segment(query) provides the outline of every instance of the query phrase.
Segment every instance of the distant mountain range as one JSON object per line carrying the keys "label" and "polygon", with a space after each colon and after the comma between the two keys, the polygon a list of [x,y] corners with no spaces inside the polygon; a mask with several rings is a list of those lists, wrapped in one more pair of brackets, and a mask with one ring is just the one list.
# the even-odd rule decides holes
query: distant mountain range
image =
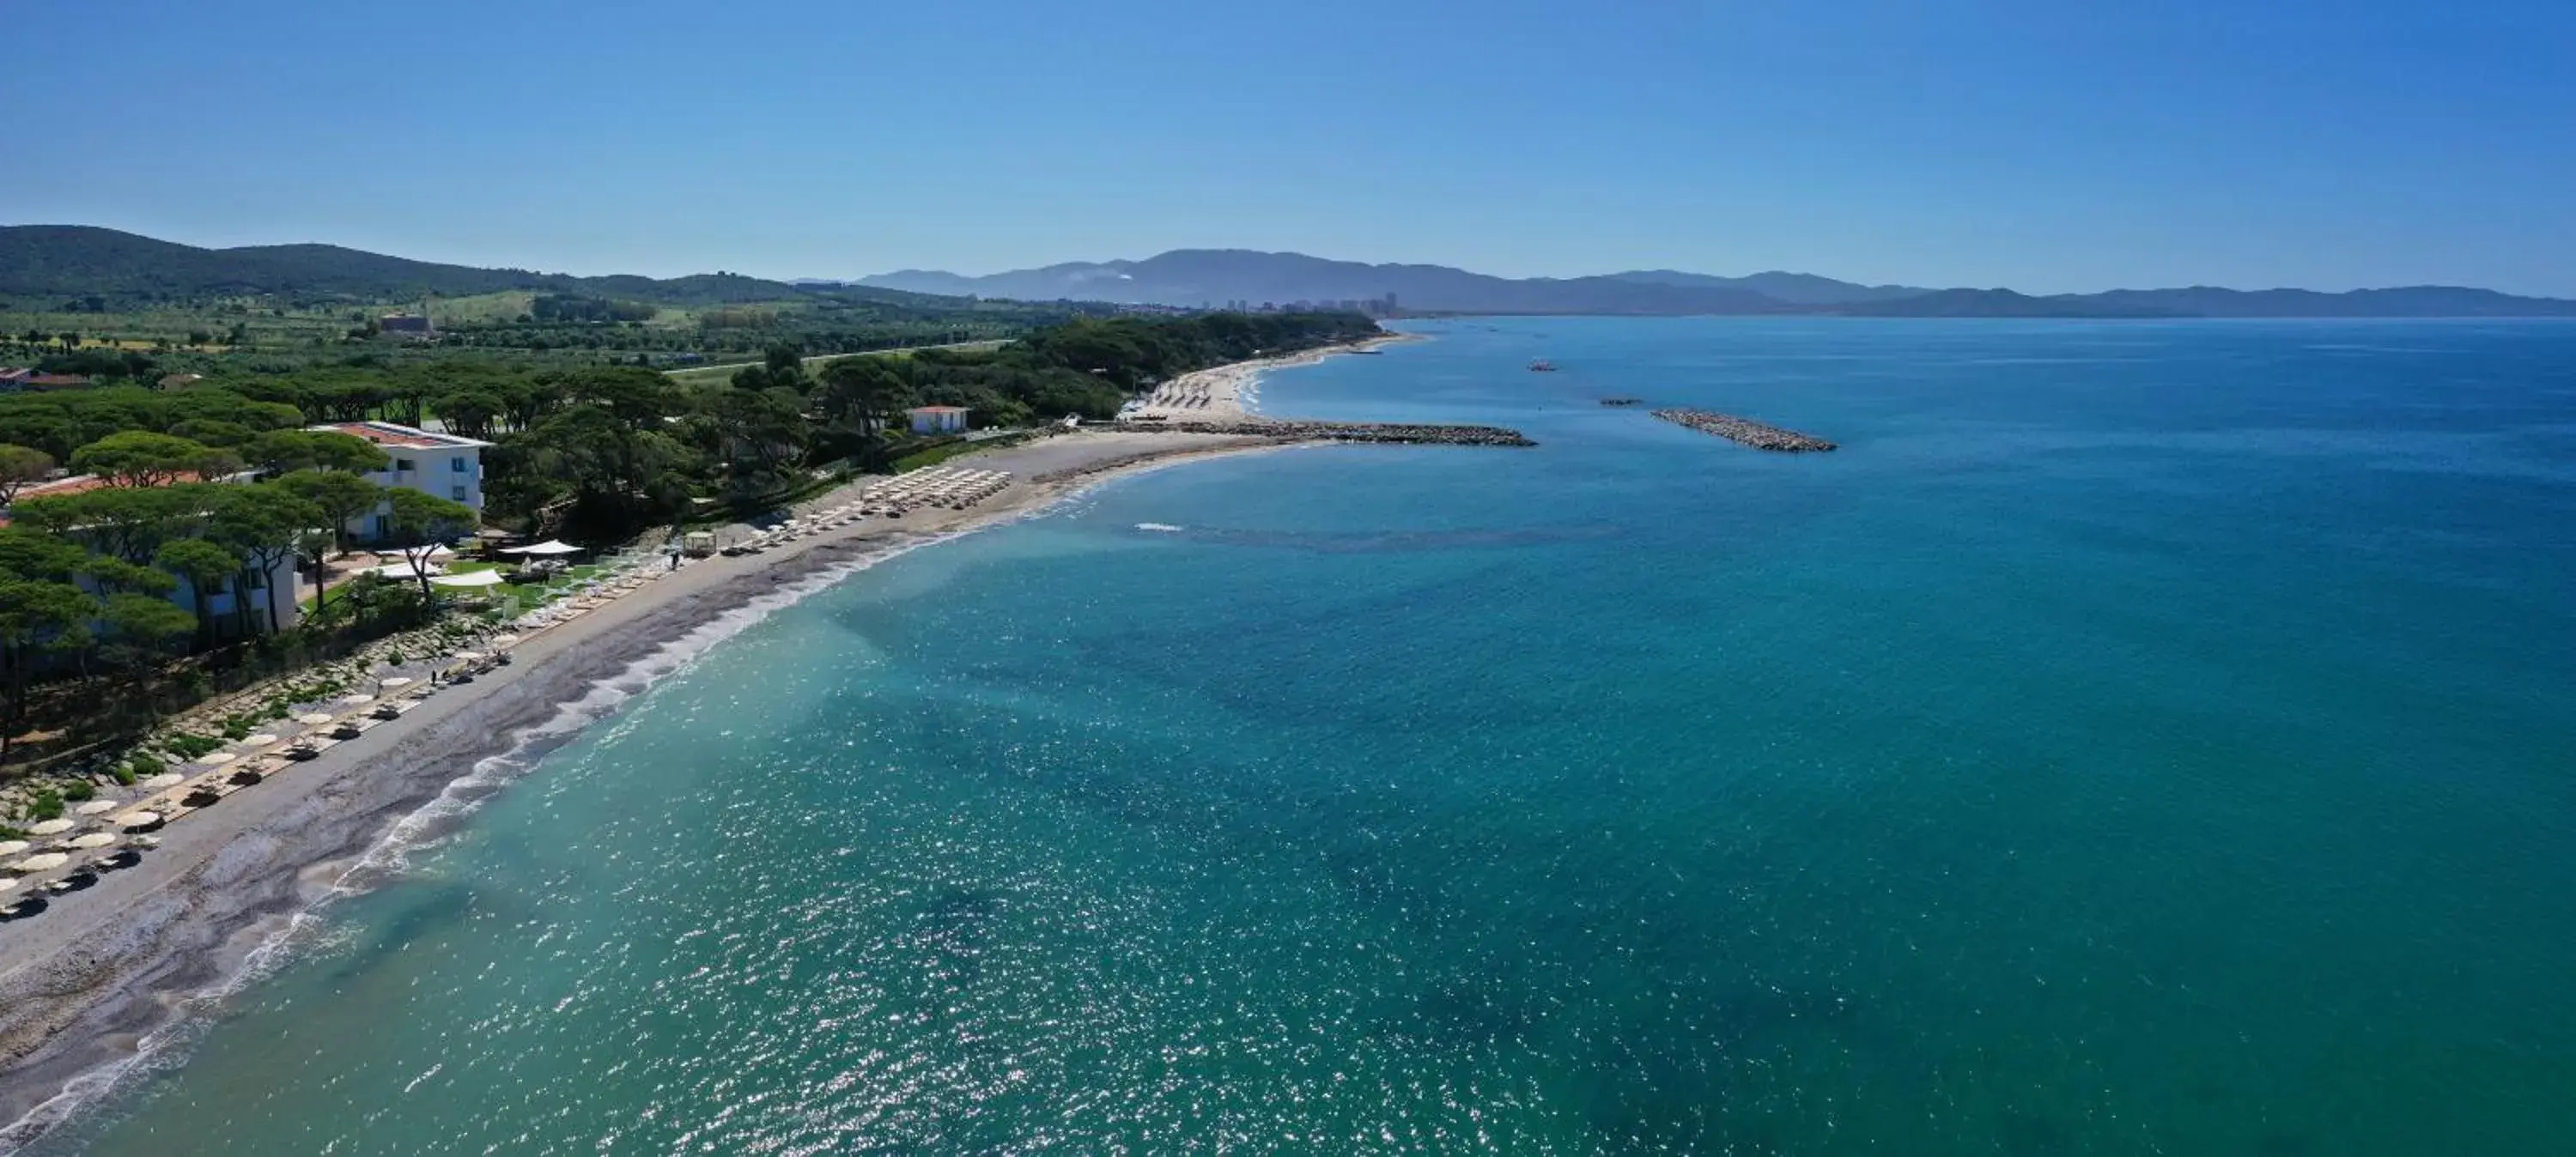
{"label": "distant mountain range", "polygon": [[[119,302],[256,294],[396,303],[429,294],[452,297],[516,290],[577,294],[683,307],[791,299],[812,294],[815,289],[721,272],[663,280],[631,275],[588,277],[429,263],[318,243],[208,249],[90,226],[0,225],[0,299],[101,297]],[[908,296],[876,289],[863,294],[884,298]]]}
{"label": "distant mountain range", "polygon": [[909,269],[846,282],[764,280],[725,272],[659,280],[630,274],[588,277],[429,263],[321,244],[206,249],[93,226],[0,226],[0,301],[35,299],[39,309],[91,295],[124,303],[246,294],[378,302],[520,290],[579,294],[683,307],[808,298],[926,306],[920,295],[1209,308],[1227,305],[1375,302],[1409,313],[1696,315],[1829,313],[1898,317],[2106,317],[2343,318],[2576,316],[2576,301],[2514,296],[2481,289],[2425,286],[2329,293],[2284,288],[2251,292],[2205,287],[2029,297],[2006,289],[1945,289],[1852,283],[1810,274],[1781,272],[1725,277],[1669,270],[1634,271],[1586,277],[1509,279],[1436,265],[1370,264],[1246,250],[1177,250],[1139,261],[1064,264],[979,277]]}
{"label": "distant mountain range", "polygon": [[[1035,300],[1067,299],[1209,308],[1237,301],[1245,304],[1389,300],[1406,311],[1458,313],[1741,314],[1795,312],[1816,302],[1817,284],[1833,302],[1865,299],[1872,289],[1819,278],[1801,280],[1806,299],[1795,302],[1754,288],[1762,278],[1729,279],[1688,274],[1629,274],[1563,279],[1506,279],[1436,265],[1372,264],[1322,259],[1299,254],[1230,250],[1177,250],[1139,261],[1072,263],[972,278],[939,271],[910,270],[862,278],[855,284],[915,292]],[[1863,296],[1838,296],[1836,288]]]}
{"label": "distant mountain range", "polygon": [[2427,286],[2331,293],[2286,289],[2250,292],[2208,287],[2032,297],[2005,289],[1934,289],[1895,285],[1863,285],[1805,273],[1769,272],[1734,278],[1659,269],[1564,279],[1508,279],[1432,265],[1368,264],[1244,250],[1177,250],[1139,261],[1062,264],[974,277],[939,271],[907,270],[861,278],[855,284],[911,292],[1041,301],[1066,299],[1192,307],[1390,300],[1404,312],[1475,314],[1634,314],[1657,315],[1819,313],[1901,317],[2094,317],[2355,318],[2576,316],[2576,301],[2513,296],[2486,290]]}

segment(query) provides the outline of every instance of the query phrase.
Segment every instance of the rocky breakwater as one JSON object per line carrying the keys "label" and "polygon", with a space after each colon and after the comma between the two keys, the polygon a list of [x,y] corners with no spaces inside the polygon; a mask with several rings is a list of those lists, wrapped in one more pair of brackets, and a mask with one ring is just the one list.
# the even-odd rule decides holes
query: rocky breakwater
{"label": "rocky breakwater", "polygon": [[1131,432],[1185,431],[1262,437],[1285,441],[1318,441],[1530,447],[1537,444],[1516,430],[1494,426],[1427,424],[1340,422],[1285,419],[1246,419],[1237,421],[1191,421],[1184,423],[1122,422],[1084,428]]}
{"label": "rocky breakwater", "polygon": [[1792,453],[1830,451],[1837,448],[1836,443],[1812,436],[1717,412],[1686,408],[1668,408],[1651,411],[1653,417],[1759,449]]}

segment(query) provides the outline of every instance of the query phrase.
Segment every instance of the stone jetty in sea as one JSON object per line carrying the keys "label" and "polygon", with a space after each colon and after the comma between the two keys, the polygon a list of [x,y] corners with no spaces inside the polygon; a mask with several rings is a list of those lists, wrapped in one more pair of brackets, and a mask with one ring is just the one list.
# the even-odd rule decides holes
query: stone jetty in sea
{"label": "stone jetty in sea", "polygon": [[1290,441],[1328,441],[1525,447],[1537,444],[1516,430],[1494,426],[1465,425],[1343,422],[1284,419],[1248,419],[1237,421],[1208,421],[1194,418],[1185,422],[1160,423],[1127,421],[1084,427],[1128,432],[1175,431],[1255,436]]}
{"label": "stone jetty in sea", "polygon": [[1650,411],[1654,417],[1759,449],[1791,453],[1829,451],[1837,448],[1836,443],[1801,433],[1718,412],[1686,408],[1667,408]]}

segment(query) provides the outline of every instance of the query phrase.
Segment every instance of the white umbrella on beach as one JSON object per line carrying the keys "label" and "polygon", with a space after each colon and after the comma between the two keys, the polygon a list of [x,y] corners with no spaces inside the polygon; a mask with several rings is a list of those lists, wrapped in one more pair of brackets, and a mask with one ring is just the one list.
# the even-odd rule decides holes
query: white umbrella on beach
{"label": "white umbrella on beach", "polygon": [[297,722],[309,726],[315,726],[326,725],[334,722],[335,717],[327,713],[314,712],[296,716]]}
{"label": "white umbrella on beach", "polygon": [[[355,706],[368,704],[376,701],[374,696],[359,694],[353,694],[339,698],[338,702],[347,705]],[[395,685],[395,681],[391,678],[383,681],[387,685]]]}
{"label": "white umbrella on beach", "polygon": [[73,830],[77,826],[74,821],[63,819],[55,819],[37,823],[26,829],[29,834],[42,837],[57,835]]}
{"label": "white umbrella on beach", "polygon": [[390,688],[406,686],[415,681],[412,677],[402,676],[391,676],[380,680],[382,686]]}
{"label": "white umbrella on beach", "polygon": [[7,866],[7,870],[22,873],[40,872],[59,867],[69,862],[70,858],[66,853],[46,853],[24,858]]}
{"label": "white umbrella on beach", "polygon": [[197,762],[210,765],[218,765],[230,762],[240,757],[237,753],[225,752],[215,752],[201,757]]}
{"label": "white umbrella on beach", "polygon": [[92,850],[113,845],[119,839],[116,835],[103,832],[85,834],[68,842],[70,847],[82,850]]}
{"label": "white umbrella on beach", "polygon": [[239,741],[239,746],[247,748],[263,747],[276,743],[279,737],[275,734],[265,733],[258,733],[246,736]]}
{"label": "white umbrella on beach", "polygon": [[146,810],[136,810],[116,816],[113,822],[123,828],[148,827],[162,822],[163,818],[159,813]]}
{"label": "white umbrella on beach", "polygon": [[176,786],[186,781],[186,776],[176,772],[167,772],[144,779],[139,786],[147,790],[158,790]]}
{"label": "white umbrella on beach", "polygon": [[21,840],[12,840],[8,841],[0,841],[0,859],[4,859],[25,853],[32,846],[29,842]]}
{"label": "white umbrella on beach", "polygon": [[583,548],[555,540],[547,541],[518,548],[505,548],[502,553],[532,556],[556,556],[580,553]]}
{"label": "white umbrella on beach", "polygon": [[121,805],[115,800],[91,800],[78,805],[74,810],[78,816],[96,816],[115,810]]}

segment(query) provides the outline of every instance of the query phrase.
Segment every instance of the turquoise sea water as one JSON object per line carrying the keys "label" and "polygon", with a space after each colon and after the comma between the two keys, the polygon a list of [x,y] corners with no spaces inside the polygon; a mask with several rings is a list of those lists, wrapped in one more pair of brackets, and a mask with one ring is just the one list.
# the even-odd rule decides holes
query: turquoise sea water
{"label": "turquoise sea water", "polygon": [[[2386,1155],[2576,1150],[2576,428],[2576,325],[1527,320],[1424,324],[1437,340],[1273,376],[1263,394],[1274,413],[1512,423],[1544,443],[1532,451],[1331,447],[1212,461],[1116,481],[1045,517],[899,557],[747,629],[544,760],[396,883],[328,911],[328,935],[226,1004],[176,1070],[144,1079],[47,1147],[112,1155],[1290,1151]],[[1747,413],[1842,441],[1832,456],[1766,456],[1592,401],[1605,393]]]}

